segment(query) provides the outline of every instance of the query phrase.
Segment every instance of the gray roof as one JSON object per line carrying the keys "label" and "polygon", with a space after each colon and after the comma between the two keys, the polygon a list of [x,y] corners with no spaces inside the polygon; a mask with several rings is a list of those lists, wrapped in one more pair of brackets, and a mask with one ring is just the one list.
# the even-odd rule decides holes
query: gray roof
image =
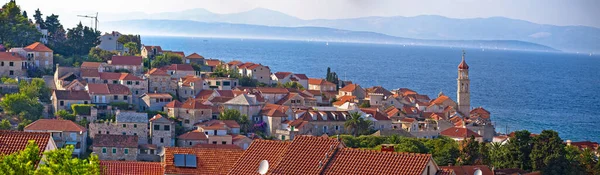
{"label": "gray roof", "polygon": [[228,105],[257,105],[259,104],[257,100],[255,95],[243,94],[241,94],[228,101],[223,104]]}
{"label": "gray roof", "polygon": [[147,113],[140,113],[132,111],[122,111],[118,110],[116,113],[116,122],[119,123],[147,123],[148,121],[148,117]]}

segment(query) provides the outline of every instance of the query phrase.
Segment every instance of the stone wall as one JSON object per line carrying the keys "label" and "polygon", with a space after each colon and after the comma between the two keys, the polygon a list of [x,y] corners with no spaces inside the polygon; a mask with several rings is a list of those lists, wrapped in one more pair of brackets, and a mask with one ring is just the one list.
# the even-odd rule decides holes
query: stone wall
{"label": "stone wall", "polygon": [[[126,148],[106,147],[93,147],[93,152],[97,155],[100,160],[117,160],[136,161],[137,159],[138,149],[136,148]],[[125,154],[125,149],[128,149],[128,154]],[[103,153],[103,152],[103,148],[105,148],[107,152]],[[116,153],[113,153],[113,149],[116,149]]]}
{"label": "stone wall", "polygon": [[148,144],[148,123],[122,123],[104,122],[101,123],[89,123],[89,132],[90,138],[94,138],[95,134],[102,134],[123,135],[138,135],[138,144]]}

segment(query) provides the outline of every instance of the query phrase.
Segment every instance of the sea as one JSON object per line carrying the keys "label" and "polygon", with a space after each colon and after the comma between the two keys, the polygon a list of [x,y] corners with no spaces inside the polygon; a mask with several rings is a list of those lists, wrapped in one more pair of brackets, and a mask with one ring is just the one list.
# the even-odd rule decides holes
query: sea
{"label": "sea", "polygon": [[382,86],[387,89],[408,88],[429,96],[433,99],[441,92],[456,100],[457,67],[461,60],[462,50],[466,51],[465,58],[469,66],[469,75],[471,82],[471,107],[482,107],[491,112],[491,117],[497,132],[508,133],[517,130],[528,130],[533,133],[539,133],[543,130],[556,130],[564,140],[580,141],[587,140],[600,142],[600,56],[587,53],[555,53],[501,50],[497,49],[433,47],[402,45],[300,41],[185,37],[142,36],[142,44],[147,45],[160,45],[163,50],[184,51],[186,55],[195,52],[207,58],[213,58],[225,61],[239,60],[245,62],[254,62],[269,66],[272,72],[285,71],[297,73],[303,73],[312,78],[324,78],[328,67],[337,74],[339,78],[357,83],[363,87]]}

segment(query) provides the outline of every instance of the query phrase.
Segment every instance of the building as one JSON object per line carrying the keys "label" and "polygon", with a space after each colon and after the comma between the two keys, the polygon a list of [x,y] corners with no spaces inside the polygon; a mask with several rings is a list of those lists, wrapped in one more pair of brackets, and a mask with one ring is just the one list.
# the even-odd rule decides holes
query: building
{"label": "building", "polygon": [[468,75],[469,77],[469,67],[466,62],[465,59],[465,54],[463,50],[463,53],[462,60],[458,67],[457,89],[457,96],[458,112],[462,114],[464,116],[466,116],[470,114],[470,81]]}
{"label": "building", "polygon": [[208,144],[208,138],[207,138],[205,133],[199,130],[192,130],[190,131],[178,136],[177,139],[177,146],[180,147],[191,147],[198,144]]}
{"label": "building", "polygon": [[164,107],[164,111],[169,115],[177,118],[182,121],[181,125],[183,126],[185,130],[190,130],[194,128],[194,124],[216,118],[216,116],[213,116],[213,111],[214,107],[208,104],[204,104],[205,101],[192,98],[189,99],[182,103],[177,100],[173,100]]}
{"label": "building", "polygon": [[161,47],[159,46],[143,46],[141,50],[141,55],[143,58],[147,58],[152,59],[156,56],[158,55],[162,55],[163,53],[163,51]]}
{"label": "building", "polygon": [[304,74],[295,74],[291,72],[276,72],[271,75],[271,79],[273,82],[271,83],[276,83],[285,84],[289,82],[295,82],[301,85],[303,86],[301,87],[307,88],[309,87],[309,83],[308,82],[309,78]]}
{"label": "building", "polygon": [[107,60],[108,66],[110,71],[125,70],[137,76],[137,75],[141,75],[143,70],[143,66],[142,57],[140,56],[112,56],[111,60]]}
{"label": "building", "polygon": [[111,103],[120,102],[125,103],[132,104],[132,96],[129,88],[123,85],[119,84],[88,84],[84,87],[88,92],[91,98],[91,103],[100,106],[106,106]]}
{"label": "building", "polygon": [[11,52],[18,53],[21,57],[26,58],[27,63],[27,67],[35,68],[50,69],[54,66],[53,59],[53,51],[42,43],[40,42],[36,42],[32,44],[23,48],[13,48],[9,51]]}
{"label": "building", "polygon": [[340,89],[339,88],[338,97],[345,96],[354,96],[358,99],[360,100],[365,99],[366,95],[367,95],[365,90],[357,84],[349,84]]}
{"label": "building", "polygon": [[162,69],[156,68],[152,68],[152,69],[148,71],[145,75],[148,81],[149,88],[149,92],[160,93],[175,93],[174,89],[170,87],[176,84],[177,81],[172,80],[171,76],[167,73],[167,71]]}
{"label": "building", "polygon": [[139,109],[142,111],[162,111],[164,106],[172,101],[173,98],[174,97],[167,93],[148,93],[140,96],[141,101],[140,99]]}
{"label": "building", "polygon": [[47,151],[57,150],[58,148],[52,137],[50,133],[42,132],[30,132],[18,131],[4,130],[0,130],[0,147],[0,155],[7,155],[15,153],[21,151],[25,149],[29,141],[32,141],[36,143],[39,149],[39,155],[43,160],[45,156],[43,153]]}
{"label": "building", "polygon": [[81,73],[81,69],[80,68],[70,67],[61,67],[58,63],[56,66],[56,70],[54,74],[54,81],[56,90],[84,90],[86,82],[80,77]]}
{"label": "building", "polygon": [[92,147],[93,152],[97,155],[100,160],[118,160],[133,161],[137,160],[138,150],[138,136],[134,135],[115,135],[103,134],[99,134],[94,137]]}
{"label": "building", "polygon": [[239,73],[243,76],[251,77],[251,78],[256,80],[259,82],[269,85],[272,83],[271,80],[271,72],[269,67],[268,66],[264,66],[260,64],[250,63],[252,62],[248,62],[241,65],[237,66],[236,70],[237,69]]}
{"label": "building", "polygon": [[159,69],[161,69],[165,70],[169,76],[170,75],[173,78],[180,78],[188,76],[192,76],[196,75],[196,72],[190,64],[171,64],[170,66],[166,66]]}
{"label": "building", "polygon": [[54,119],[38,119],[24,128],[24,132],[35,132],[50,133],[55,143],[58,148],[63,148],[68,145],[74,146],[73,155],[80,157],[86,151],[87,147],[87,138],[88,134],[86,128],[77,124],[70,120]]}
{"label": "building", "polygon": [[25,58],[20,56],[20,55],[13,52],[0,52],[0,76],[4,77],[4,76],[12,78],[20,77],[24,77],[28,75],[26,70],[27,66],[26,60]]}
{"label": "building", "polygon": [[91,138],[95,139],[95,136],[100,134],[111,135],[131,135],[138,136],[135,141],[139,141],[139,144],[148,144],[148,129],[149,131],[148,122],[148,118],[147,113],[139,113],[131,111],[124,111],[118,110],[115,117],[115,121],[110,121],[90,123],[89,126],[90,133],[89,134]]}
{"label": "building", "polygon": [[266,174],[371,174],[403,174],[426,175],[436,175],[440,170],[430,154],[421,154],[366,150],[362,149],[346,148],[340,140],[326,137],[304,136],[298,136],[292,141],[283,141],[255,140],[252,144],[237,161],[229,173],[232,174],[256,174],[261,161],[266,160],[270,166],[269,166]]}
{"label": "building", "polygon": [[313,78],[309,78],[308,81],[308,90],[328,91],[336,91],[336,85],[323,79]]}
{"label": "building", "polygon": [[473,137],[479,142],[483,142],[483,137],[479,134],[467,128],[463,127],[453,127],[449,128],[440,132],[440,135],[449,137],[457,141],[462,141],[467,139],[471,137]]}
{"label": "building", "polygon": [[209,78],[204,78],[204,85],[203,89],[223,90],[231,90],[238,86],[239,84],[239,80],[234,78],[221,77],[217,77],[213,78],[214,77],[207,77]]}
{"label": "building", "polygon": [[61,110],[71,110],[71,105],[76,104],[90,104],[91,100],[90,96],[87,91],[83,90],[54,90],[51,98],[54,112]]}
{"label": "building", "polygon": [[118,52],[122,54],[128,52],[128,49],[124,47],[124,43],[118,43],[118,38],[123,35],[122,34],[116,31],[112,31],[111,33],[105,33],[99,38],[100,42],[100,44],[96,47],[103,50],[112,51]]}
{"label": "building", "polygon": [[257,100],[257,96],[256,95],[248,94],[241,94],[228,101],[224,103],[223,102],[223,107],[227,109],[234,109],[239,111],[241,115],[245,115],[249,117],[249,121],[250,120],[256,121],[254,122],[260,121],[260,117],[257,116],[260,112],[262,107],[262,103]]}
{"label": "building", "polygon": [[179,79],[177,89],[178,95],[180,99],[187,99],[191,97],[193,97],[204,88],[204,84],[205,84],[201,78],[197,76],[191,75],[180,78]]}
{"label": "building", "polygon": [[159,114],[158,114],[149,120],[150,126],[150,132],[151,144],[153,144],[160,148],[170,146],[174,146],[175,126],[173,121]]}
{"label": "building", "polygon": [[199,131],[205,134],[207,139],[207,144],[221,144],[226,145],[233,144],[233,140],[232,134],[240,134],[240,125],[236,121],[230,120],[212,120],[204,122],[195,125]]}
{"label": "building", "polygon": [[186,64],[190,64],[192,63],[202,65],[204,64],[204,57],[196,53],[193,53],[189,55],[184,58],[184,63]]}
{"label": "building", "polygon": [[220,60],[216,59],[205,59],[204,61],[204,65],[210,70],[207,72],[214,72],[217,68],[223,64]]}
{"label": "building", "polygon": [[164,175],[164,171],[162,166],[160,162],[150,162],[128,161],[119,161],[105,160],[101,160],[99,164],[100,164],[100,175],[120,175],[124,174],[133,175]]}
{"label": "building", "polygon": [[[192,148],[166,147],[162,162],[164,166],[164,174],[195,174],[218,175],[228,174],[233,169],[236,162],[240,157],[244,151],[240,149],[231,149],[223,148],[219,149],[207,148]],[[252,172],[256,174],[256,168]]]}

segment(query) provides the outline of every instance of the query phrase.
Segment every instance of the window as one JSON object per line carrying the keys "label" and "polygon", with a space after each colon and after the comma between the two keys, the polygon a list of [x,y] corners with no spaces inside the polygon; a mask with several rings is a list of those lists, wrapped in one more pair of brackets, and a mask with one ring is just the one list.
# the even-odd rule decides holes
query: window
{"label": "window", "polygon": [[219,81],[217,81],[216,84],[218,86],[222,83]]}
{"label": "window", "polygon": [[12,66],[10,67],[14,66],[14,62],[9,62],[9,66]]}
{"label": "window", "polygon": [[113,80],[113,84],[117,84],[119,82],[117,80]]}
{"label": "window", "polygon": [[102,153],[106,153],[107,151],[107,149],[103,147],[102,149]]}
{"label": "window", "polygon": [[60,106],[64,106],[64,101],[60,101]]}
{"label": "window", "polygon": [[217,144],[217,141],[213,141],[213,144]]}
{"label": "window", "polygon": [[339,130],[339,126],[336,125],[335,128],[336,132],[337,131]]}
{"label": "window", "polygon": [[281,135],[281,140],[285,140],[285,135]]}
{"label": "window", "polygon": [[190,154],[174,154],[174,159],[173,159],[175,167],[190,167],[194,168],[197,167],[196,155]]}
{"label": "window", "polygon": [[187,120],[184,120],[185,125],[186,124],[189,124],[190,122],[190,121],[186,119]]}
{"label": "window", "polygon": [[166,131],[170,131],[170,125],[164,125],[164,130]]}
{"label": "window", "polygon": [[192,144],[191,140],[189,143],[190,147]]}
{"label": "window", "polygon": [[217,135],[217,130],[214,130],[213,133],[215,135]]}
{"label": "window", "polygon": [[128,154],[129,153],[129,149],[127,148],[124,149],[124,154]]}
{"label": "window", "polygon": [[128,100],[128,96],[123,96],[124,101],[125,100]]}
{"label": "window", "polygon": [[118,96],[116,95],[114,95],[114,100],[118,100]]}
{"label": "window", "polygon": [[0,66],[4,66],[4,62],[0,62]]}
{"label": "window", "polygon": [[138,85],[141,83],[138,81],[136,81],[135,84]]}
{"label": "window", "polygon": [[158,103],[159,101],[159,99],[155,99],[155,102]]}
{"label": "window", "polygon": [[122,135],[126,135],[126,132],[122,132]]}
{"label": "window", "polygon": [[101,134],[101,131],[98,131],[98,134]]}
{"label": "window", "polygon": [[126,81],[127,85],[132,85],[132,81],[127,81],[127,83]]}
{"label": "window", "polygon": [[226,141],[222,141],[222,144],[227,144]]}
{"label": "window", "polygon": [[84,104],[88,104],[88,101],[84,101]]}
{"label": "window", "polygon": [[126,128],[126,124],[122,124],[122,127],[125,128]]}
{"label": "window", "polygon": [[136,128],[137,128],[137,124],[134,124],[133,127]]}
{"label": "window", "polygon": [[134,136],[137,136],[137,133],[133,133]]}
{"label": "window", "polygon": [[112,153],[115,154],[116,154],[116,150],[118,150],[116,148],[112,148]]}
{"label": "window", "polygon": [[160,138],[160,143],[164,143],[164,138]]}
{"label": "window", "polygon": [[106,131],[106,134],[110,134],[110,132],[108,131]]}
{"label": "window", "polygon": [[9,73],[9,75],[14,75],[14,71],[12,70],[10,70]]}
{"label": "window", "polygon": [[230,82],[228,81],[224,81],[223,84],[223,86],[230,86]]}
{"label": "window", "polygon": [[104,80],[104,84],[107,84],[108,82],[108,80]]}
{"label": "window", "polygon": [[323,132],[326,133],[328,132],[328,129],[326,125],[324,126],[323,127]]}
{"label": "window", "polygon": [[154,130],[160,130],[160,125],[154,125]]}

